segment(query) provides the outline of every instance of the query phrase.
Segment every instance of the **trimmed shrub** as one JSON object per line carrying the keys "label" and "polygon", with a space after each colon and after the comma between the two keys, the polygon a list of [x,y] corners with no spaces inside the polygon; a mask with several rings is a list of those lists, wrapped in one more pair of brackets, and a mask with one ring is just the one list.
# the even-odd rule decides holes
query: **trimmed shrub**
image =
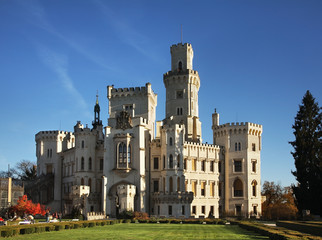
{"label": "trimmed shrub", "polygon": [[83,227],[84,228],[88,227],[89,223],[88,222],[84,222],[82,223]]}
{"label": "trimmed shrub", "polygon": [[45,231],[54,231],[55,229],[53,225],[49,225],[45,226]]}
{"label": "trimmed shrub", "polygon": [[14,229],[3,229],[5,230],[1,230],[1,237],[10,237],[14,235],[13,230]]}
{"label": "trimmed shrub", "polygon": [[88,227],[92,227],[96,226],[95,222],[89,222],[88,225]]}
{"label": "trimmed shrub", "polygon": [[125,218],[124,223],[131,223],[131,219],[126,219]]}
{"label": "trimmed shrub", "polygon": [[58,225],[54,225],[55,229],[55,231],[59,231],[64,229],[64,225],[60,224]]}
{"label": "trimmed shrub", "polygon": [[20,230],[20,234],[30,234],[35,232],[35,227],[27,227],[25,228],[21,228]]}

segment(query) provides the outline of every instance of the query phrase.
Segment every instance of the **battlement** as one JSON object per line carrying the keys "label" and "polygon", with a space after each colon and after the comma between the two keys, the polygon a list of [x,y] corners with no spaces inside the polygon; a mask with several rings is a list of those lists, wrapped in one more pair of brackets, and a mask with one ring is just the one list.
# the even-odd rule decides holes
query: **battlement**
{"label": "battlement", "polygon": [[219,149],[220,147],[221,146],[205,143],[189,142],[185,141],[184,144],[186,146],[194,147],[207,148],[205,147],[210,148]]}
{"label": "battlement", "polygon": [[146,86],[138,87],[120,88],[114,88],[114,85],[110,86],[107,86],[107,96],[108,98],[124,96],[144,95],[150,95],[148,94],[156,95],[153,91],[150,83],[146,83]]}
{"label": "battlement", "polygon": [[186,43],[182,44],[183,43],[179,43],[177,44],[173,44],[170,48],[170,52],[172,53],[174,51],[180,51],[183,49],[181,48],[188,49],[192,49],[192,45],[190,43]]}
{"label": "battlement", "polygon": [[248,122],[234,122],[230,123],[227,123],[217,126],[214,127],[214,130],[225,128],[232,128],[236,127],[245,126],[249,128],[250,127],[262,128],[262,125]]}
{"label": "battlement", "polygon": [[73,133],[72,132],[56,130],[50,130],[48,131],[42,131],[38,132],[35,136],[36,141],[40,139],[51,138],[57,138],[58,135],[69,135],[67,134],[73,135]]}
{"label": "battlement", "polygon": [[165,78],[173,76],[177,76],[179,77],[181,75],[185,75],[189,74],[196,75],[199,77],[199,75],[198,71],[189,69],[185,69],[180,71],[177,70],[173,71],[169,71],[164,74],[163,75],[164,79]]}
{"label": "battlement", "polygon": [[215,138],[217,135],[217,137],[225,135],[229,133],[232,134],[247,134],[252,135],[261,136],[262,132],[262,125],[248,122],[239,122],[233,123],[235,122],[231,123],[228,123],[217,126],[213,126],[214,134]]}

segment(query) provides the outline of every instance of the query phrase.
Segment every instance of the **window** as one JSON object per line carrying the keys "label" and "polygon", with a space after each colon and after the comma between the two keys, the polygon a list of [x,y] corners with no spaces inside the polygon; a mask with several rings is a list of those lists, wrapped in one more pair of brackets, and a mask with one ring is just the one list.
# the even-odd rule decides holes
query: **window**
{"label": "window", "polygon": [[202,206],[201,210],[202,214],[205,214],[205,206]]}
{"label": "window", "polygon": [[188,182],[189,181],[185,180],[185,191],[189,190],[188,189]]}
{"label": "window", "polygon": [[155,192],[159,192],[159,181],[158,180],[154,180],[153,183],[153,191]]}
{"label": "window", "polygon": [[210,196],[213,197],[214,197],[214,186],[215,186],[214,182],[211,182],[210,185]]}
{"label": "window", "polygon": [[184,170],[187,170],[187,159],[184,159]]}
{"label": "window", "polygon": [[177,180],[177,191],[180,191],[180,177],[178,177]]}
{"label": "window", "polygon": [[169,192],[172,193],[173,191],[173,179],[171,176],[169,179]]}
{"label": "window", "polygon": [[239,141],[238,146],[238,151],[241,151],[241,143]]}
{"label": "window", "polygon": [[236,141],[235,146],[235,151],[237,151],[238,147],[237,148],[238,144]]}
{"label": "window", "polygon": [[163,169],[167,168],[166,167],[165,155],[164,157],[163,155]]}
{"label": "window", "polygon": [[221,173],[222,166],[222,162],[220,160],[218,163],[218,172]]}
{"label": "window", "polygon": [[213,172],[214,172],[214,161],[211,161],[210,164],[210,171]]}
{"label": "window", "polygon": [[102,172],[103,168],[103,159],[100,159],[100,169]]}
{"label": "window", "polygon": [[192,206],[192,214],[196,214],[196,206]]}
{"label": "window", "polygon": [[84,148],[84,141],[82,141],[81,146],[81,148]]}
{"label": "window", "polygon": [[192,191],[194,196],[196,196],[197,190],[196,192],[197,187],[197,183],[198,182],[194,181],[192,183]]}
{"label": "window", "polygon": [[234,197],[243,197],[243,185],[241,180],[237,178],[234,182],[233,186],[234,190]]}
{"label": "window", "polygon": [[84,185],[84,178],[81,178],[81,185]]}
{"label": "window", "polygon": [[92,170],[92,160],[93,159],[89,158],[88,167],[89,170]]}
{"label": "window", "polygon": [[256,216],[257,214],[257,206],[255,204],[253,207],[253,212]]}
{"label": "window", "polygon": [[214,206],[210,206],[210,213],[213,217],[214,211]]}
{"label": "window", "polygon": [[223,183],[221,182],[219,182],[218,189],[218,194],[220,198],[222,195],[222,187]]}
{"label": "window", "polygon": [[84,158],[82,156],[81,161],[81,170],[84,170],[84,166],[85,162],[84,164]]}
{"label": "window", "polygon": [[256,173],[256,169],[257,161],[256,160],[252,160],[252,172],[255,173]]}
{"label": "window", "polygon": [[196,171],[197,168],[196,164],[197,166],[197,159],[192,159],[192,171]]}
{"label": "window", "polygon": [[242,161],[240,160],[234,160],[234,172],[242,172]]}
{"label": "window", "polygon": [[169,168],[172,169],[173,167],[173,158],[172,154],[170,154],[169,159]]}
{"label": "window", "polygon": [[46,164],[46,174],[50,174],[54,171],[53,170],[52,164]]}
{"label": "window", "polygon": [[52,156],[52,149],[50,149],[50,159]]}
{"label": "window", "polygon": [[178,66],[178,70],[181,71],[182,71],[182,63],[183,62],[179,61]]}
{"label": "window", "polygon": [[183,204],[182,207],[181,211],[182,215],[185,215],[185,206]]}
{"label": "window", "polygon": [[205,164],[206,162],[205,161],[201,161],[201,171],[205,171]]}
{"label": "window", "polygon": [[236,205],[235,208],[235,212],[237,216],[240,216],[241,214],[241,205]]}
{"label": "window", "polygon": [[126,165],[131,163],[131,146],[126,146],[126,143],[122,142],[118,144],[118,167],[126,167],[128,166]]}
{"label": "window", "polygon": [[256,192],[257,194],[257,181],[255,180],[253,180],[251,186],[252,184],[252,196],[255,197],[257,196]]}
{"label": "window", "polygon": [[50,150],[48,148],[47,152],[47,156],[49,159],[50,155]]}
{"label": "window", "polygon": [[129,144],[128,149],[127,160],[130,165],[131,162],[131,147]]}
{"label": "window", "polygon": [[183,91],[182,90],[178,90],[177,92],[176,90],[176,98],[178,99],[182,99],[183,97]]}
{"label": "window", "polygon": [[159,158],[155,157],[154,160],[154,168],[155,170],[159,169]]}
{"label": "window", "polygon": [[206,182],[201,182],[201,196],[205,196],[206,195],[206,191],[205,188]]}
{"label": "window", "polygon": [[180,164],[181,158],[180,153],[177,157],[177,168],[180,168]]}
{"label": "window", "polygon": [[171,136],[169,139],[169,145],[172,146],[173,145],[173,141]]}
{"label": "window", "polygon": [[172,206],[170,204],[168,207],[168,215],[172,215]]}
{"label": "window", "polygon": [[165,178],[163,178],[163,192],[165,192]]}
{"label": "window", "polygon": [[252,151],[256,151],[256,144],[254,142],[252,145]]}

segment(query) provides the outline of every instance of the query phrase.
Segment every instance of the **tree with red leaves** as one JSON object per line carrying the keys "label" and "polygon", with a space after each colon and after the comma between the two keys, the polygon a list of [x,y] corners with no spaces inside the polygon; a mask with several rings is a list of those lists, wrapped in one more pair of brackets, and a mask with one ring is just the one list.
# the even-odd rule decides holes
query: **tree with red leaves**
{"label": "tree with red leaves", "polygon": [[46,211],[45,206],[38,203],[34,203],[30,200],[28,200],[27,195],[22,195],[24,196],[20,197],[16,205],[12,206],[9,211],[11,212],[15,212],[18,214],[16,215],[23,216],[24,214],[28,214],[37,215],[35,214],[45,215]]}

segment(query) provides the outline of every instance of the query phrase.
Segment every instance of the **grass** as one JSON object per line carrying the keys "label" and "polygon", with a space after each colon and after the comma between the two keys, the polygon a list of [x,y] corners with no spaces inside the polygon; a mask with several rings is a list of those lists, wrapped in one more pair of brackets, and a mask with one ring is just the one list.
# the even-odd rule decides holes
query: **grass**
{"label": "grass", "polygon": [[25,240],[32,239],[34,240],[39,239],[53,240],[60,239],[76,240],[77,239],[95,239],[99,240],[106,239],[181,239],[179,240],[188,239],[270,239],[268,238],[243,229],[235,225],[210,225],[188,224],[119,224],[113,225],[90,228],[66,230],[54,232],[48,232],[37,234],[21,235],[10,238],[11,239],[21,239]]}

